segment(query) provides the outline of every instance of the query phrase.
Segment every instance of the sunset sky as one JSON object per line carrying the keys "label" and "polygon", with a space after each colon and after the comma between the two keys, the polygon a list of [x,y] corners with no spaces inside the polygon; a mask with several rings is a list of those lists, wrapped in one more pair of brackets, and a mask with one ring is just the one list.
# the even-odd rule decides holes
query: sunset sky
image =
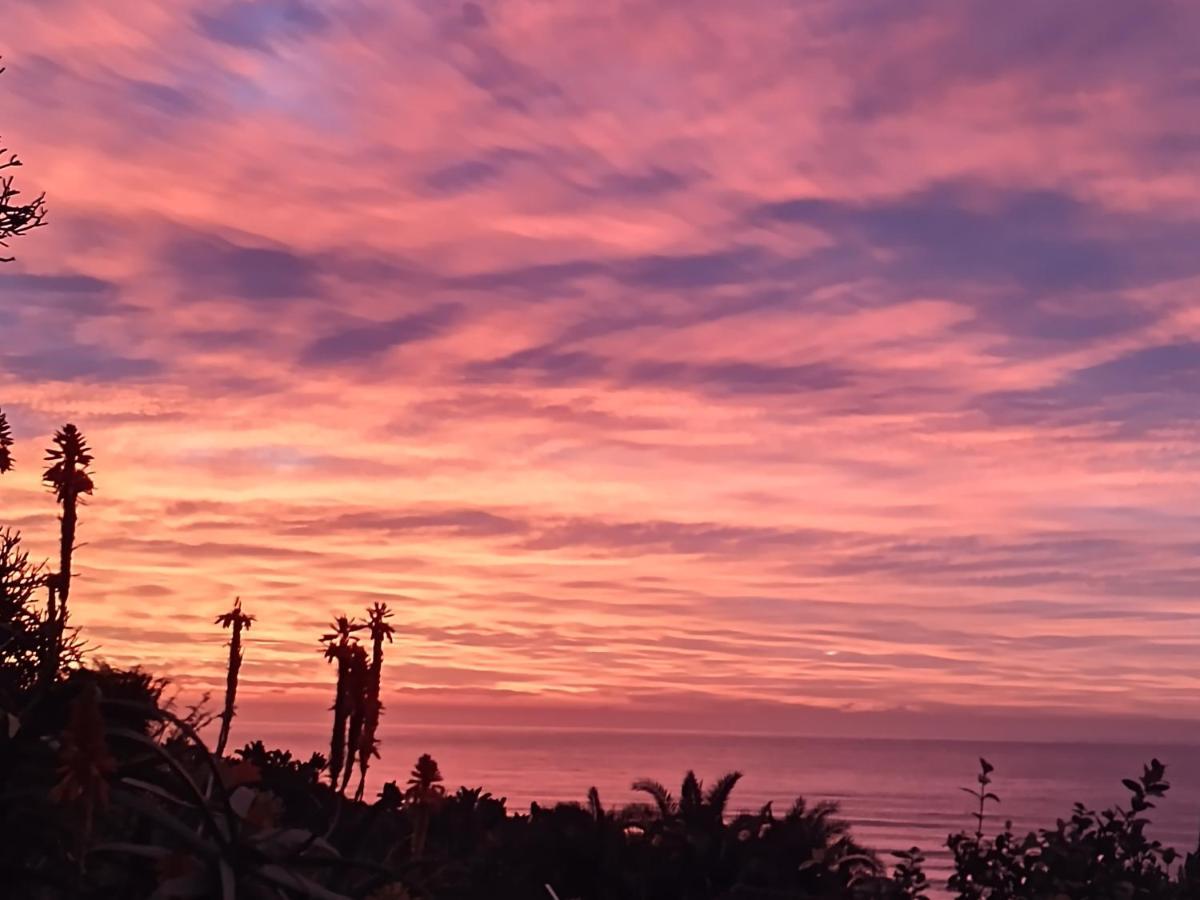
{"label": "sunset sky", "polygon": [[1200,705],[1200,4],[1152,0],[611,2],[398,0],[132,1],[42,0],[5,9],[0,134],[24,158],[23,187],[48,193],[49,225],[12,245],[18,260],[0,269],[0,402],[15,429],[18,470],[0,480],[0,522],[20,527],[38,557],[54,553],[56,506],[39,482],[41,455],[55,426],[73,420],[94,445],[96,494],[82,514],[72,615],[101,657],[171,675],[189,696],[224,683],[224,636],[211,620],[238,595],[259,619],[248,636],[241,709],[260,720],[323,719],[333,678],[316,642],[333,614],[391,603],[398,637],[385,662],[387,716],[399,721],[542,722],[915,735],[968,733],[983,720],[1010,736],[1197,734]]}

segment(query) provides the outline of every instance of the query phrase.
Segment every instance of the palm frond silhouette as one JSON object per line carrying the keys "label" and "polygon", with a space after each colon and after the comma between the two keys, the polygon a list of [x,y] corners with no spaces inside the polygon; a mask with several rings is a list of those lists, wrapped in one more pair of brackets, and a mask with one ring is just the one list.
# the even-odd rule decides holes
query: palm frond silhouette
{"label": "palm frond silhouette", "polygon": [[655,780],[641,779],[633,782],[631,788],[632,790],[649,794],[653,800],[661,817],[666,818],[673,816],[678,812],[678,804],[669,790],[661,783]]}

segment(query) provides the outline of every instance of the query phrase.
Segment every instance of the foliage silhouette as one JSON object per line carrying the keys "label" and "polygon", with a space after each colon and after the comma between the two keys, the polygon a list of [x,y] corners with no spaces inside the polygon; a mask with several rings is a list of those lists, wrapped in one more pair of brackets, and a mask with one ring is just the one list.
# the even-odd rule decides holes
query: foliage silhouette
{"label": "foliage silhouette", "polygon": [[[1200,895],[1200,854],[1189,854],[1181,863],[1179,853],[1146,836],[1147,813],[1169,789],[1164,766],[1156,758],[1145,766],[1140,777],[1121,782],[1130,794],[1128,803],[1098,812],[1077,803],[1068,819],[1059,819],[1054,828],[1037,830],[1019,838],[1008,821],[995,838],[985,836],[981,817],[976,833],[951,835],[946,843],[953,855],[955,869],[948,886],[960,900],[1040,900],[1044,898],[1095,898],[1099,900],[1131,900],[1135,898],[1160,898],[1164,900],[1193,900]],[[993,768],[981,759],[980,792],[986,793]]]}
{"label": "foliage silhouette", "polygon": [[[23,165],[17,154],[10,152],[8,148],[0,146],[0,248],[7,248],[10,240],[24,235],[45,223],[45,194],[39,195],[29,202],[20,202],[21,191],[15,187],[15,177],[12,170]],[[0,262],[11,262],[13,257],[0,255]],[[0,454],[0,472],[4,471],[2,463],[2,454]],[[0,66],[0,74],[5,69]]]}
{"label": "foliage silhouette", "polygon": [[14,441],[9,423],[3,409],[0,409],[0,475],[12,470],[14,466],[14,461],[11,451]]}
{"label": "foliage silhouette", "polygon": [[32,563],[27,553],[22,549],[20,533],[4,528],[0,533],[0,709],[17,709],[37,682],[41,668],[44,627],[40,610],[35,605],[36,594],[44,582],[44,574],[41,567]]}

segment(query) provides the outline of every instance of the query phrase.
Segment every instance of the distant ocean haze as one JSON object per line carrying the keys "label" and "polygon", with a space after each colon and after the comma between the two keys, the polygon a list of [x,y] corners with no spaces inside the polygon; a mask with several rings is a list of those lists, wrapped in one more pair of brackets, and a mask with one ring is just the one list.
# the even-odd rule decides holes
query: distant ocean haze
{"label": "distant ocean haze", "polygon": [[[745,773],[730,800],[730,812],[755,811],[770,800],[777,814],[784,814],[796,798],[837,800],[856,837],[890,863],[890,851],[918,846],[926,853],[930,878],[945,879],[949,858],[944,843],[948,833],[975,828],[971,798],[960,789],[974,786],[981,755],[995,766],[993,790],[1002,798],[999,806],[992,805],[984,830],[992,834],[1010,820],[1018,833],[1055,824],[1078,801],[1099,809],[1127,800],[1120,779],[1139,775],[1143,764],[1155,756],[1165,762],[1171,789],[1151,815],[1150,835],[1183,852],[1195,849],[1200,828],[1200,747],[1177,744],[1150,746],[1128,744],[818,738],[797,736],[729,735],[606,730],[419,726],[384,726],[381,760],[373,762],[368,799],[388,779],[403,783],[419,754],[428,752],[438,760],[448,792],[460,786],[482,786],[516,810],[563,801],[584,802],[589,788],[595,785],[606,808],[650,800],[630,787],[639,777],[662,781],[675,795],[689,767],[707,784],[732,769]],[[327,749],[327,735],[307,723],[275,724],[273,733],[280,744],[302,754]]]}

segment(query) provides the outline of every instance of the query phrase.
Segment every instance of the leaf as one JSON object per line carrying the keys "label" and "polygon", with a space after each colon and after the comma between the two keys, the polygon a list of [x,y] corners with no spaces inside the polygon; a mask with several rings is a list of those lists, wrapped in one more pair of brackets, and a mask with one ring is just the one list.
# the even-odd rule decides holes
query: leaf
{"label": "leaf", "polygon": [[267,864],[260,867],[257,871],[258,875],[268,881],[281,887],[287,888],[314,900],[351,900],[351,898],[327,889],[313,881],[280,866],[272,864]]}
{"label": "leaf", "polygon": [[174,851],[155,845],[126,842],[105,842],[96,844],[90,848],[89,853],[120,853],[154,859],[160,859],[170,856]]}
{"label": "leaf", "polygon": [[222,893],[221,900],[235,900],[236,895],[235,876],[233,869],[225,859],[218,860]]}
{"label": "leaf", "polygon": [[167,790],[149,782],[126,776],[119,779],[120,783],[142,790],[170,803],[187,808],[192,808],[192,804]]}
{"label": "leaf", "polygon": [[149,896],[148,900],[191,900],[191,898],[206,898],[209,894],[209,883],[203,871],[197,871],[178,876],[162,881],[154,892]]}

